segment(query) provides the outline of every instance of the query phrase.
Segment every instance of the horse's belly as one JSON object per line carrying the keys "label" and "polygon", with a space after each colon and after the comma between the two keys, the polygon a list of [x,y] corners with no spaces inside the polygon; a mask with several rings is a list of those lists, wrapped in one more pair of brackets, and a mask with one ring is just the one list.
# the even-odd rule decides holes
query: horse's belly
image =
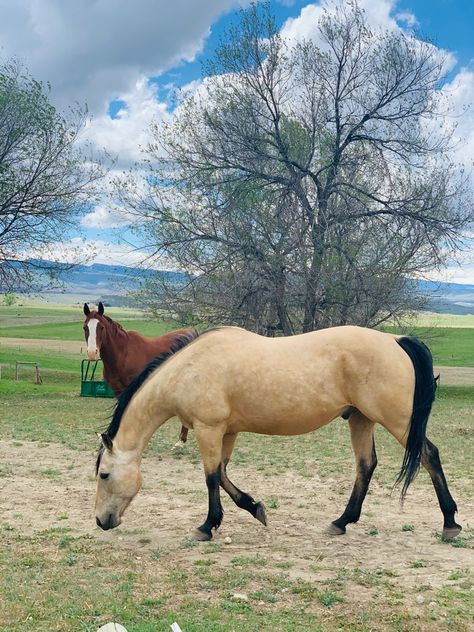
{"label": "horse's belly", "polygon": [[309,433],[325,425],[340,415],[343,411],[344,407],[334,409],[318,414],[313,411],[310,415],[306,415],[302,414],[297,416],[289,415],[282,417],[278,416],[270,417],[258,417],[248,414],[243,418],[235,420],[231,420],[229,424],[229,432],[251,432],[261,434],[288,436]]}

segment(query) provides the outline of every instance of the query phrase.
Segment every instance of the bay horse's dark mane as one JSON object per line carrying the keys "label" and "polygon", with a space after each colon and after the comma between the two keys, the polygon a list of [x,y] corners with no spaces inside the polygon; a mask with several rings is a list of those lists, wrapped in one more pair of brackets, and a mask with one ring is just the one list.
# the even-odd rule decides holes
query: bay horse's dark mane
{"label": "bay horse's dark mane", "polygon": [[[120,427],[121,421],[124,413],[133,396],[152,373],[168,359],[189,344],[212,329],[204,331],[200,334],[196,329],[187,334],[179,334],[168,351],[161,354],[152,360],[132,381],[123,391],[117,400],[111,421],[107,429],[104,434],[111,440],[115,437]],[[104,449],[103,445],[99,450],[96,463],[96,474],[97,474],[100,461]]]}
{"label": "bay horse's dark mane", "polygon": [[102,318],[106,320],[110,326],[114,329],[114,333],[119,332],[121,332],[127,334],[127,331],[123,328],[121,324],[115,321],[107,315],[103,314]]}

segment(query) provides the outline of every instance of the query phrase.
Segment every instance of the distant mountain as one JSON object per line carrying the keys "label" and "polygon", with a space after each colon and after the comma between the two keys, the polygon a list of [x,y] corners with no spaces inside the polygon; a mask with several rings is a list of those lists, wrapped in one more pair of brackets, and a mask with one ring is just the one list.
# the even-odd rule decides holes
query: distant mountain
{"label": "distant mountain", "polygon": [[426,281],[420,281],[419,285],[422,290],[429,298],[428,310],[439,313],[464,314],[474,314],[474,285],[468,284],[447,283]]}
{"label": "distant mountain", "polygon": [[85,301],[97,302],[99,300],[115,306],[128,304],[127,295],[131,289],[137,289],[141,282],[153,275],[161,275],[173,283],[182,283],[186,277],[183,273],[165,270],[157,271],[117,265],[109,265],[96,263],[91,265],[77,265],[67,270],[67,264],[63,264],[66,268],[59,272],[60,288],[56,282],[53,287],[48,288],[48,267],[57,269],[57,265],[50,261],[32,260],[32,264],[43,271],[40,274],[41,283],[48,295],[68,295],[83,296]]}
{"label": "distant mountain", "polygon": [[[186,279],[186,275],[180,272],[164,270],[160,271],[143,269],[117,265],[95,264],[90,265],[78,265],[69,270],[65,271],[60,275],[66,287],[55,292],[64,294],[64,288],[67,294],[84,295],[84,300],[91,301],[103,300],[112,305],[127,305],[127,292],[152,275],[161,274],[169,281],[179,284]],[[425,281],[418,281],[419,287],[429,300],[426,310],[440,313],[463,314],[474,314],[474,285]],[[43,266],[54,265],[50,262],[41,262]]]}
{"label": "distant mountain", "polygon": [[102,300],[104,304],[118,306],[125,306],[129,304],[127,294],[133,289],[137,289],[142,282],[153,275],[160,275],[170,282],[179,284],[185,280],[185,275],[179,272],[163,270],[159,271],[136,268],[131,268],[126,266],[99,264],[79,265],[61,274],[61,278],[65,286],[66,292],[76,295],[83,295],[87,301],[95,301]]}

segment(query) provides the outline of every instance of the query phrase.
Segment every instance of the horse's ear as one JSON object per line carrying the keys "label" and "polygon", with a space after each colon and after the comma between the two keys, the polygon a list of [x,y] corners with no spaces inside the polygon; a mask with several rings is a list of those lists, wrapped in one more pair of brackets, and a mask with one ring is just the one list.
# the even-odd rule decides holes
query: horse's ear
{"label": "horse's ear", "polygon": [[85,316],[88,316],[90,314],[90,310],[88,304],[86,303],[84,303],[83,309]]}
{"label": "horse's ear", "polygon": [[98,311],[99,315],[103,315],[104,313],[104,306],[102,302],[99,302],[98,307]]}
{"label": "horse's ear", "polygon": [[102,433],[100,436],[102,442],[104,447],[109,451],[112,451],[113,445],[112,439],[110,437],[107,433]]}

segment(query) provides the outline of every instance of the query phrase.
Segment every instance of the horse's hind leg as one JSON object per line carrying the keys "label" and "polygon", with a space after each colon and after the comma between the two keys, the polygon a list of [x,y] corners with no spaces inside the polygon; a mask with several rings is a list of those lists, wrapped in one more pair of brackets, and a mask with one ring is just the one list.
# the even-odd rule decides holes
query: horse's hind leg
{"label": "horse's hind leg", "polygon": [[207,517],[204,523],[196,529],[195,535],[196,539],[203,541],[212,539],[212,529],[216,529],[220,526],[223,516],[223,511],[220,499],[220,490],[221,474],[220,469],[222,457],[222,443],[223,433],[217,428],[202,427],[195,425],[195,432],[204,467],[208,492],[208,512]]}
{"label": "horse's hind leg", "polygon": [[221,469],[220,474],[221,474],[220,483],[222,487],[232,499],[237,506],[249,512],[254,517],[266,526],[267,522],[265,507],[262,502],[257,502],[248,494],[242,491],[231,482],[227,475],[227,466],[233,450],[237,436],[237,434],[226,434],[223,438],[223,443]]}
{"label": "horse's hind leg", "polygon": [[437,495],[440,507],[444,517],[443,534],[443,539],[448,540],[452,539],[460,533],[462,527],[455,522],[454,517],[457,510],[456,504],[449,491],[445,476],[442,468],[437,447],[426,438],[422,454],[422,464],[426,469],[430,475]]}
{"label": "horse's hind leg", "polygon": [[173,448],[174,449],[184,448],[187,441],[188,434],[189,430],[184,426],[182,426],[178,440],[174,445]]}
{"label": "horse's hind leg", "polygon": [[346,524],[358,522],[363,502],[367,493],[370,481],[377,464],[374,439],[374,423],[357,410],[350,415],[349,421],[352,444],[356,460],[356,478],[351,496],[343,513],[338,519],[332,522],[328,529],[328,533],[332,535],[340,535],[346,532]]}

